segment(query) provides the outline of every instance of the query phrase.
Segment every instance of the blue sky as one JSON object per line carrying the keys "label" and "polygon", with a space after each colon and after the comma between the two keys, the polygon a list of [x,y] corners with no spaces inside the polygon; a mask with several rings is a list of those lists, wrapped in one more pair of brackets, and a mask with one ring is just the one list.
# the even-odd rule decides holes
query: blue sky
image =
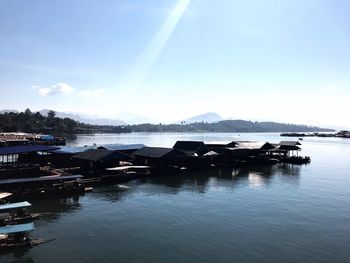
{"label": "blue sky", "polygon": [[1,108],[38,110],[46,108],[62,111],[80,112],[108,117],[112,117],[123,111],[132,112],[148,116],[163,122],[170,122],[210,111],[216,112],[227,118],[234,118],[349,127],[350,68],[350,3],[345,0],[263,0],[236,1],[232,0],[179,0],[49,1],[39,1],[1,0],[0,6],[0,85],[2,93]]}

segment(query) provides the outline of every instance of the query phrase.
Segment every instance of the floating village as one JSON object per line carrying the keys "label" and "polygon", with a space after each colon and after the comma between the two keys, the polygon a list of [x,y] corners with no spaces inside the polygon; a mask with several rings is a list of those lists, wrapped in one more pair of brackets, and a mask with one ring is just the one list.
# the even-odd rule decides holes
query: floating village
{"label": "floating village", "polygon": [[11,251],[15,248],[36,246],[53,240],[45,240],[33,238],[30,233],[34,230],[34,221],[39,218],[40,214],[32,214],[27,211],[31,205],[28,201],[40,199],[86,193],[102,185],[121,183],[135,179],[154,176],[174,176],[187,170],[217,169],[266,165],[273,165],[279,163],[286,163],[300,165],[309,163],[311,159],[307,156],[300,156],[301,146],[300,141],[281,141],[277,143],[249,141],[233,141],[229,143],[208,143],[200,141],[177,141],[172,148],[156,147],[151,147],[141,144],[122,144],[96,145],[77,147],[65,146],[65,139],[47,135],[19,134],[0,134],[0,252]]}

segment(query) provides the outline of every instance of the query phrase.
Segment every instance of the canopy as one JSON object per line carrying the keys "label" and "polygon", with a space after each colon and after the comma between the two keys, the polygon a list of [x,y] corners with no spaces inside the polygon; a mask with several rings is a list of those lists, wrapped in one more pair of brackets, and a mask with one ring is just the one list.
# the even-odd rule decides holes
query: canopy
{"label": "canopy", "polygon": [[40,177],[24,178],[12,179],[8,179],[0,180],[0,185],[14,184],[23,183],[41,182],[50,181],[55,181],[70,180],[82,178],[84,177],[81,175],[71,175],[69,176],[46,176]]}
{"label": "canopy", "polygon": [[47,152],[59,149],[59,147],[55,147],[40,145],[28,145],[26,146],[20,146],[4,147],[0,147],[0,155],[6,155],[17,154],[35,152]]}
{"label": "canopy", "polygon": [[11,193],[7,192],[3,192],[1,193],[0,194],[0,200],[3,199],[7,198],[8,197],[14,195]]}
{"label": "canopy", "polygon": [[21,232],[29,232],[34,230],[34,224],[32,223],[25,223],[27,224],[9,225],[8,225],[0,227],[0,234],[9,234]]}
{"label": "canopy", "polygon": [[5,210],[17,209],[29,207],[32,205],[29,202],[25,201],[24,202],[12,203],[8,204],[0,205],[0,211]]}

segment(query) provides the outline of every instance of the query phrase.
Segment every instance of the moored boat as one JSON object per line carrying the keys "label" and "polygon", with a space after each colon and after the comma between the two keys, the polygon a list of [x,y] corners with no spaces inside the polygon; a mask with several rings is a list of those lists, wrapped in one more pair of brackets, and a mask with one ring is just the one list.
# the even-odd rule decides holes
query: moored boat
{"label": "moored boat", "polygon": [[34,239],[30,237],[30,232],[34,231],[34,227],[33,223],[25,223],[27,224],[9,225],[0,227],[0,253],[6,253],[18,248],[29,247],[27,248],[33,247],[47,242],[49,242],[41,239]]}
{"label": "moored boat", "polygon": [[32,214],[27,211],[27,210],[31,205],[29,202],[25,201],[26,202],[22,202],[6,204],[0,205],[0,226],[8,225],[12,225],[26,223],[31,222],[39,218],[41,214]]}

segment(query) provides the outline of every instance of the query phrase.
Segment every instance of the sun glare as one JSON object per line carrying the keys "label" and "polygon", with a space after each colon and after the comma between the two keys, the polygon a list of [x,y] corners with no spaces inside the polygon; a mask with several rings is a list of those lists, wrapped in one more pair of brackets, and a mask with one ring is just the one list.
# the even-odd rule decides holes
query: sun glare
{"label": "sun glare", "polygon": [[175,29],[178,23],[186,11],[191,1],[192,0],[179,0],[175,6],[171,11],[162,25],[143,52],[139,59],[131,71],[129,78],[128,77],[126,88],[132,88],[137,87],[142,81],[148,72],[156,61],[165,45]]}

